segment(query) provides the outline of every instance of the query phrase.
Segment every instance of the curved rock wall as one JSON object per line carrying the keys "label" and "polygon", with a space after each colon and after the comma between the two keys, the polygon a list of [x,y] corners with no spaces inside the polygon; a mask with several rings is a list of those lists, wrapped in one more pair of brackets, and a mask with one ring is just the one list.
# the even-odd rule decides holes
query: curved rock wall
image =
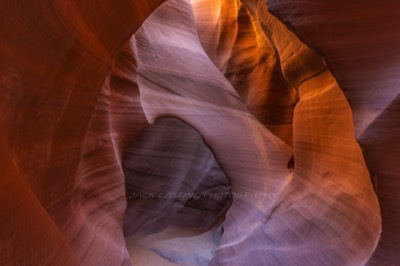
{"label": "curved rock wall", "polygon": [[[120,68],[114,71],[114,76],[125,75],[123,84],[117,84],[117,89],[110,88],[109,77],[117,52],[161,1],[124,1],[119,4],[94,1],[85,2],[73,1],[1,1],[0,6],[2,21],[0,28],[0,100],[1,142],[0,225],[0,265],[108,265],[129,264],[129,256],[125,246],[122,231],[122,223],[125,207],[124,177],[121,170],[120,160],[124,143],[147,123],[141,116],[140,109],[135,109],[135,86],[130,86],[126,91],[126,85],[132,78],[127,71],[125,62],[116,63]],[[133,71],[134,61],[129,61],[129,71]]]}
{"label": "curved rock wall", "polygon": [[400,83],[399,68],[400,48],[398,44],[400,40],[400,22],[397,18],[400,13],[400,4],[396,1],[390,1],[380,4],[374,1],[356,1],[346,2],[342,1],[318,2],[313,1],[269,0],[269,10],[291,26],[296,33],[309,45],[324,57],[332,72],[336,77],[348,100],[352,109],[355,127],[355,135],[363,148],[371,169],[377,180],[377,194],[380,202],[382,214],[383,230],[379,245],[369,265],[397,265],[400,261],[400,229],[398,225],[400,220],[400,199],[399,195],[400,183],[396,169],[400,151],[400,141],[397,137],[400,133],[400,126],[397,121],[400,116]]}
{"label": "curved rock wall", "polygon": [[[399,222],[396,161],[400,148],[398,139],[399,95],[396,57],[400,50],[392,44],[398,40],[396,16],[400,6],[393,1],[377,6],[370,1],[346,4],[341,1],[316,4],[306,0],[267,1],[247,0],[239,1],[171,0],[159,6],[163,1],[83,2],[26,2],[4,1],[0,3],[2,14],[0,50],[0,150],[1,156],[0,209],[0,265],[111,265],[143,263],[138,257],[161,255],[165,259],[151,260],[156,264],[171,262],[180,264],[243,265],[363,265],[394,265],[400,261],[398,256]],[[205,231],[180,231],[169,227],[164,233],[124,240],[123,223],[127,201],[122,154],[136,143],[135,139],[142,130],[160,116],[175,116],[199,132],[232,185],[233,200],[221,228],[219,221]],[[304,42],[269,12],[268,8],[294,30]],[[376,178],[377,199],[370,180],[370,173]],[[382,237],[374,254],[381,232],[381,208],[382,212]],[[167,211],[161,205],[153,211]]]}

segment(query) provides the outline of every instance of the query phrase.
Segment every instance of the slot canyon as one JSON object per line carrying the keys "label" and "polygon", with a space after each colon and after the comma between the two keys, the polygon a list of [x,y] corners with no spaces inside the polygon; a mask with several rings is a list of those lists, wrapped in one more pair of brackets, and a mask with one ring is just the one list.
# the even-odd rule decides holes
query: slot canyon
{"label": "slot canyon", "polygon": [[0,265],[247,265],[367,265],[371,266],[400,265],[400,46],[400,2],[395,0],[380,1],[242,0],[142,0],[99,1],[39,0],[1,0],[0,9]]}

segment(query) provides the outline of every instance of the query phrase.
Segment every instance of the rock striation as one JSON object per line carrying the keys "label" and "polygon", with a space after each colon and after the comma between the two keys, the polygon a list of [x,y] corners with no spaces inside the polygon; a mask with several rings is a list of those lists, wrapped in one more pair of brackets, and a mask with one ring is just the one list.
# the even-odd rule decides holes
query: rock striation
{"label": "rock striation", "polygon": [[[395,265],[400,262],[399,189],[397,160],[400,150],[398,119],[400,115],[398,63],[400,37],[397,18],[400,6],[395,0],[379,5],[371,1],[347,3],[341,0],[330,3],[301,0],[172,0],[124,1],[116,3],[97,1],[70,1],[42,2],[0,1],[1,21],[0,28],[0,170],[0,265],[383,265]],[[182,192],[189,194],[230,195],[226,197],[175,197],[169,193]],[[162,194],[167,197],[145,198],[143,193]]]}

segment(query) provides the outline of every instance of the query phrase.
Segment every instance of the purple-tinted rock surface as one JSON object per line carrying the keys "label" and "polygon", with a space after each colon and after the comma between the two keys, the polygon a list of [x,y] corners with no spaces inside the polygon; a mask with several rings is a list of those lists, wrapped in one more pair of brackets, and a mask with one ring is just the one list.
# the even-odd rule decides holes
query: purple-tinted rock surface
{"label": "purple-tinted rock surface", "polygon": [[159,118],[140,133],[131,147],[127,148],[124,154],[122,164],[124,170],[127,201],[127,206],[124,223],[124,233],[126,237],[135,234],[148,234],[157,233],[172,225],[184,228],[190,227],[202,231],[207,230],[221,221],[231,201],[229,181],[218,165],[212,153],[204,143],[200,134],[188,125],[175,118]]}
{"label": "purple-tinted rock surface", "polygon": [[[0,265],[352,265],[396,265],[400,263],[400,185],[397,162],[400,154],[400,104],[399,100],[400,42],[400,4],[393,0],[378,3],[374,1],[244,0],[163,0],[105,2],[101,1],[0,1],[0,170]],[[228,205],[225,198],[140,201],[131,193],[174,192],[182,188],[186,193],[231,191]],[[166,147],[177,156],[167,155]]]}

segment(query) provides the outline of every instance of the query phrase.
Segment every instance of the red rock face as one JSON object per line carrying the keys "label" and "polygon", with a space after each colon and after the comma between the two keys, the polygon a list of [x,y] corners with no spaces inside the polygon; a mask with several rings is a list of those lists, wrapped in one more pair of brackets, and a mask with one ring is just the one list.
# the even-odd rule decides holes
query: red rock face
{"label": "red rock face", "polygon": [[394,18],[400,13],[400,4],[396,1],[388,1],[381,5],[371,1],[365,1],[361,4],[356,1],[351,2],[334,1],[327,3],[318,3],[311,1],[280,1],[270,0],[268,9],[291,26],[296,33],[309,45],[323,56],[344,92],[352,109],[354,120],[356,137],[367,154],[369,164],[377,178],[377,193],[381,208],[383,223],[383,230],[379,245],[369,264],[374,265],[397,265],[400,261],[400,228],[396,225],[400,220],[400,199],[397,192],[400,188],[400,182],[395,169],[398,161],[400,149],[400,142],[397,137],[400,132],[400,127],[397,121],[400,116],[399,110],[400,78],[398,74],[400,67],[400,47],[396,44],[400,41],[399,20]]}
{"label": "red rock face", "polygon": [[[117,52],[150,13],[162,1],[126,1],[118,5],[91,2],[77,3],[68,1],[49,3],[3,1],[0,5],[2,12],[0,61],[1,170],[0,200],[1,212],[0,230],[1,248],[0,262],[4,265],[73,265],[130,264],[122,232],[122,223],[125,207],[124,177],[121,170],[120,159],[124,145],[147,123],[135,100],[137,89],[133,84],[134,61],[125,62],[126,57],[116,60],[114,72],[110,74]],[[120,84],[113,82],[121,75],[124,81]],[[129,117],[132,123],[122,121]]]}
{"label": "red rock face", "polygon": [[[177,265],[396,265],[399,261],[399,205],[396,163],[400,150],[398,119],[399,115],[398,60],[400,49],[395,45],[400,38],[396,16],[400,9],[394,0],[385,4],[369,3],[312,3],[306,0],[265,1],[171,0],[164,1],[124,1],[117,3],[1,3],[2,16],[0,50],[0,165],[1,169],[0,196],[0,264],[9,265]],[[158,198],[150,203],[143,197],[130,201],[131,192],[146,192],[160,193],[193,192],[208,193],[214,197],[187,200]],[[154,121],[161,117],[176,117],[183,123],[162,124],[159,133],[151,133]],[[225,198],[217,198],[219,192],[225,193]]]}

